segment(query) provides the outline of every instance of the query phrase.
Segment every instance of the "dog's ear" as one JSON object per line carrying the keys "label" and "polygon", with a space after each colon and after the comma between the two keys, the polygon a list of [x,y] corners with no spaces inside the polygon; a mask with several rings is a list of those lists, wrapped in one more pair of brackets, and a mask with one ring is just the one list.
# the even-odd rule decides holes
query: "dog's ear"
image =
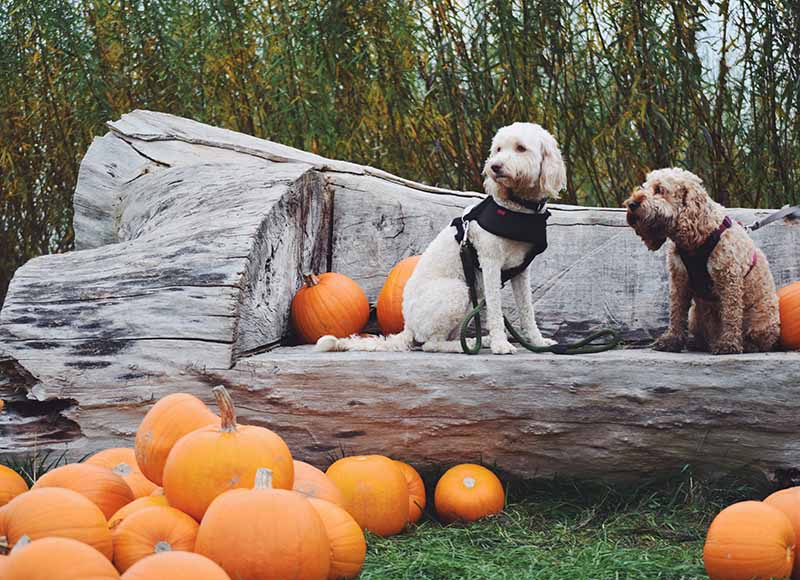
{"label": "dog's ear", "polygon": [[556,200],[559,196],[561,191],[566,185],[566,169],[560,151],[554,138],[549,136],[543,140],[542,147],[542,159],[539,178],[539,186],[541,191],[547,194],[551,198]]}
{"label": "dog's ear", "polygon": [[654,195],[658,195],[662,196],[666,195],[667,191],[665,187],[659,182],[655,182],[653,186],[653,191]]}

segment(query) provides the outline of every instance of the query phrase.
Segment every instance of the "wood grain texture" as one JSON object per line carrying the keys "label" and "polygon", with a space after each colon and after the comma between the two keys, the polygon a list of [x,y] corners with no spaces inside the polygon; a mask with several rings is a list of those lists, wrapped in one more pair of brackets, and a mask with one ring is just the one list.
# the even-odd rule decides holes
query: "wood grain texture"
{"label": "wood grain texture", "polygon": [[[243,422],[270,426],[287,439],[297,457],[322,466],[341,446],[352,453],[381,452],[419,464],[484,460],[521,476],[565,474],[626,480],[646,471],[700,464],[713,473],[748,464],[772,473],[800,464],[793,423],[798,411],[793,395],[800,366],[800,353],[781,353],[722,357],[629,350],[579,357],[520,354],[508,357],[405,353],[312,353],[307,347],[266,350],[286,340],[290,303],[304,272],[334,270],[355,278],[373,303],[390,268],[404,257],[422,253],[430,240],[480,195],[417,184],[374,168],[325,158],[293,148],[165,114],[137,110],[108,125],[112,132],[95,140],[82,164],[75,199],[76,252],[33,259],[17,271],[0,317],[0,395],[10,403],[0,418],[0,454],[61,447],[66,441],[75,457],[103,447],[129,443],[142,416],[157,399],[175,391],[192,392],[211,404],[210,388],[221,383],[231,387]],[[545,334],[569,341],[602,324],[619,327],[629,343],[646,343],[659,334],[667,322],[667,278],[663,252],[649,253],[624,220],[623,210],[574,207],[552,204],[548,251],[533,262],[533,293],[539,325]],[[800,240],[799,225],[783,223],[759,230],[753,237],[766,253],[779,286],[800,278]],[[769,215],[766,211],[731,210],[744,223]],[[508,313],[514,318],[510,288],[504,298]]]}

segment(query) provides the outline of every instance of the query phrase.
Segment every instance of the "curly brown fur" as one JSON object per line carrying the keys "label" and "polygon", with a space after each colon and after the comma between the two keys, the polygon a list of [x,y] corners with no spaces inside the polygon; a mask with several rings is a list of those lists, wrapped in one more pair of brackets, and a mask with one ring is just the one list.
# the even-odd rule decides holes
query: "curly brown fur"
{"label": "curly brown fur", "polygon": [[[691,350],[706,350],[716,354],[770,351],[776,346],[780,332],[778,300],[773,279],[765,256],[739,224],[725,230],[708,260],[708,270],[713,286],[711,299],[702,299],[691,289],[688,273],[677,249],[690,253],[698,250],[725,218],[725,209],[708,196],[699,177],[683,169],[667,168],[649,173],[644,184],[635,190],[624,205],[627,209],[627,221],[650,250],[658,250],[668,238],[672,243],[667,256],[670,279],[670,317],[668,330],[655,342],[654,349],[677,352],[687,347]],[[756,265],[751,268],[754,251],[757,257]]]}

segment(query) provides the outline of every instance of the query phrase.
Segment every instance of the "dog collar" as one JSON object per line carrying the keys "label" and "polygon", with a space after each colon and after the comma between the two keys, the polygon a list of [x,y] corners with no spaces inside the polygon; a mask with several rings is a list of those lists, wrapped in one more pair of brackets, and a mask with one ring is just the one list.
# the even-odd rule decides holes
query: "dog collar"
{"label": "dog collar", "polygon": [[507,194],[509,199],[516,204],[527,209],[538,213],[542,213],[548,201],[547,197],[541,199],[536,201],[532,201],[516,195],[512,189],[507,189]]}

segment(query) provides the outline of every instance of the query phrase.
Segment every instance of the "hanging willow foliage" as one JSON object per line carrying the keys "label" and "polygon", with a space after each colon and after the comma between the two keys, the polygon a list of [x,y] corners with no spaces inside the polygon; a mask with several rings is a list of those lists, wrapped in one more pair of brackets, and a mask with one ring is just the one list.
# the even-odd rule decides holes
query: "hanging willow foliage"
{"label": "hanging willow foliage", "polygon": [[71,248],[71,199],[79,162],[93,136],[104,133],[104,122],[135,108],[161,110],[278,141],[325,155],[378,166],[408,177],[450,187],[479,189],[481,162],[494,130],[514,120],[535,120],[557,134],[568,166],[567,202],[616,206],[650,168],[679,164],[701,174],[716,199],[728,205],[771,207],[797,201],[800,172],[800,3],[770,0],[531,0],[373,0],[365,3],[341,0],[7,0],[0,4],[0,300],[15,268],[31,256]]}

